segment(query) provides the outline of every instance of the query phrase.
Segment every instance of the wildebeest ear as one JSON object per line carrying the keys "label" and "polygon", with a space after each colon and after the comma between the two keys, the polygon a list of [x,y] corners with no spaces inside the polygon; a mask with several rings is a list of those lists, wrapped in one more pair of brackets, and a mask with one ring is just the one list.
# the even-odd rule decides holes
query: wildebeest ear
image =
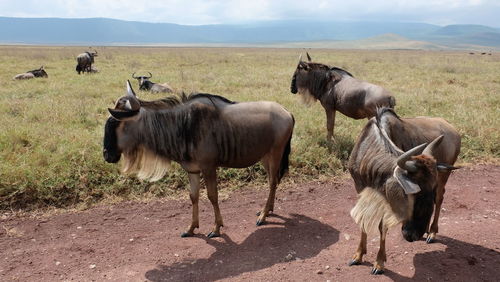
{"label": "wildebeest ear", "polygon": [[127,80],[126,84],[127,90],[127,94],[128,96],[137,97],[137,96],[133,90],[132,86],[131,85],[129,80]]}
{"label": "wildebeest ear", "polygon": [[130,111],[119,110],[108,108],[108,110],[113,118],[118,119],[116,120],[121,120],[132,117],[138,114],[140,110]]}

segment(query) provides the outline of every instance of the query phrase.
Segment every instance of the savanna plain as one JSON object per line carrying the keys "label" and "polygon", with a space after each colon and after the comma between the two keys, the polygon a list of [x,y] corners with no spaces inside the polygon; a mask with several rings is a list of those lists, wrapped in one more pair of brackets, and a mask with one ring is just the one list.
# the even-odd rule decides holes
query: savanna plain
{"label": "savanna plain", "polygon": [[[345,242],[349,254],[342,254],[345,263],[354,251],[357,242],[349,237],[358,233],[348,213],[355,200],[354,187],[347,183],[346,164],[354,143],[366,120],[353,120],[337,113],[333,144],[326,141],[325,113],[319,103],[308,106],[302,104],[297,96],[290,93],[290,81],[302,49],[231,48],[101,47],[96,47],[98,54],[95,63],[100,73],[80,75],[75,72],[76,56],[87,47],[0,46],[0,208],[3,212],[3,238],[23,238],[22,226],[34,217],[58,214],[53,224],[69,213],[79,213],[83,219],[90,213],[105,215],[107,210],[131,210],[145,220],[152,218],[163,201],[179,209],[165,220],[175,220],[175,227],[160,226],[170,240],[180,243],[163,253],[176,252],[172,259],[148,253],[152,261],[136,267],[144,272],[124,272],[118,267],[96,275],[94,263],[80,260],[84,270],[67,273],[51,269],[54,279],[96,280],[146,277],[151,280],[202,280],[229,279],[237,276],[243,280],[267,280],[265,269],[280,281],[310,278],[314,280],[336,280],[340,277],[365,279],[360,275],[349,276],[347,266],[335,266],[336,262],[330,261],[328,267],[318,262],[326,255],[320,251]],[[294,114],[296,122],[293,137],[289,173],[279,186],[278,193],[284,208],[294,216],[284,217],[284,227],[271,236],[271,227],[257,229],[247,221],[244,228],[250,235],[236,234],[238,222],[224,230],[223,241],[233,234],[231,244],[224,245],[215,239],[209,244],[216,249],[215,254],[206,249],[207,258],[196,260],[196,250],[177,235],[190,216],[186,173],[177,166],[161,181],[150,183],[119,175],[119,165],[105,163],[102,156],[103,126],[116,99],[125,94],[125,83],[128,78],[141,99],[150,100],[162,98],[163,94],[153,94],[138,90],[137,82],[130,77],[133,72],[140,74],[153,73],[153,82],[166,82],[179,93],[203,92],[220,95],[235,101],[269,100],[278,102]],[[498,200],[498,165],[500,158],[500,54],[472,55],[465,51],[349,50],[311,49],[309,53],[315,61],[346,69],[357,78],[378,84],[390,90],[396,98],[396,111],[401,117],[430,116],[443,117],[457,128],[462,137],[462,148],[456,165],[463,166],[455,191],[459,195],[461,183],[465,183],[468,175],[481,177],[493,191],[478,191],[477,200],[491,199],[482,208],[492,210],[497,223],[498,208],[491,207],[493,200]],[[248,213],[248,221],[253,220],[248,211],[263,203],[266,186],[264,171],[260,164],[246,169],[219,169],[218,178],[223,201],[232,202],[242,200],[245,204],[236,204],[234,213]],[[482,267],[490,271],[471,280],[492,280],[493,266],[499,260],[498,240],[492,239],[480,250],[469,242],[453,239],[451,230],[442,240],[449,248],[456,247],[471,253],[465,260],[465,265]],[[253,246],[266,247],[267,237],[274,238],[277,234],[291,237],[296,235],[311,236],[316,243],[317,252],[305,247],[310,242],[303,238],[290,245],[271,245],[271,249],[284,252],[274,258],[275,252],[256,261],[242,260],[233,253],[234,249],[251,257],[259,254],[249,253]],[[12,81],[13,75],[37,68],[43,65],[49,77],[22,81]],[[344,209],[332,208],[328,211],[327,197],[337,197],[347,197],[352,205]],[[417,271],[406,269],[396,273],[396,266],[388,264],[389,276],[394,280],[403,280]],[[71,245],[65,250],[99,257],[101,250]],[[209,271],[220,260],[220,267],[230,272],[201,276],[188,271],[199,269]],[[482,205],[473,200],[462,202],[450,199],[445,195],[445,203],[455,201],[449,209]],[[398,238],[399,252],[418,253],[425,243],[409,248]],[[320,219],[299,212],[312,209],[308,203],[316,208],[326,206]],[[128,243],[147,240],[147,248],[155,249],[145,234],[126,237]],[[441,260],[439,252],[413,262],[415,266],[428,267],[426,259]],[[429,275],[423,271],[412,277],[424,279],[441,275],[442,268],[434,268]],[[10,265],[10,278],[36,279],[38,275],[24,277],[15,266]],[[279,276],[290,265],[309,275]],[[311,194],[323,200],[322,204],[300,201],[301,195]],[[208,204],[201,219],[206,227],[213,218]],[[12,216],[27,216],[31,218],[16,224],[9,221]],[[332,229],[329,225],[337,219],[328,217],[333,214],[344,219]],[[412,259],[391,256],[389,260],[407,263]],[[233,265],[225,259],[226,255],[243,264]],[[325,277],[333,270],[346,276]],[[156,238],[156,230],[149,225],[147,233]],[[135,201],[152,207],[130,207]],[[50,269],[62,263],[54,257]],[[325,192],[322,186],[336,190],[335,194]],[[493,252],[482,261],[481,252]],[[479,218],[486,219],[486,210],[479,212]],[[447,252],[448,256],[460,256],[460,252]],[[39,266],[40,272],[46,274],[48,267]],[[185,256],[193,258],[192,262],[181,261]],[[325,242],[332,233],[337,238]],[[496,231],[490,221],[489,231]],[[433,252],[438,252],[439,247],[431,247]],[[467,212],[459,214],[467,219]],[[300,264],[307,260],[313,264]],[[131,231],[140,234],[140,229]],[[224,203],[221,207],[224,216]]]}

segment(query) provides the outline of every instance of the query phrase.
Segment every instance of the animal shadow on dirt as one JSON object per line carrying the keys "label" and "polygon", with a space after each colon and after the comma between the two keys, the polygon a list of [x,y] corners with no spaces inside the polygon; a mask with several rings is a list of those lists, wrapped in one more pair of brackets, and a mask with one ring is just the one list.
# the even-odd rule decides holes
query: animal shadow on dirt
{"label": "animal shadow on dirt", "polygon": [[413,277],[404,277],[387,269],[385,274],[394,281],[426,281],[430,280],[437,281],[497,281],[499,272],[500,260],[500,252],[480,246],[457,240],[444,236],[440,236],[436,244],[443,244],[448,247],[443,251],[435,251],[416,254],[414,258],[415,273]]}
{"label": "animal shadow on dirt", "polygon": [[[303,215],[291,214],[290,218],[274,215],[268,218],[265,228],[258,228],[241,243],[236,243],[226,234],[222,234],[223,241],[211,239],[204,239],[217,250],[208,258],[189,260],[169,265],[160,265],[155,269],[146,272],[145,277],[152,281],[211,281],[236,276],[242,273],[268,268],[276,264],[297,259],[304,259],[314,257],[324,249],[338,241],[339,237],[339,231],[326,224]],[[274,220],[278,218],[281,222]]]}

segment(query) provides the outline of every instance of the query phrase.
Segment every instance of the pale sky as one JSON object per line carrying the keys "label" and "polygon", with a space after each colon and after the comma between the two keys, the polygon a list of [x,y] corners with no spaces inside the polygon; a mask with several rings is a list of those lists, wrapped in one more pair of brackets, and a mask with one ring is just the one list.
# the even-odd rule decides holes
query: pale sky
{"label": "pale sky", "polygon": [[455,24],[479,24],[500,27],[500,0],[346,0],[342,1],[336,0],[327,1],[303,0],[237,0],[233,1],[211,0],[58,0],[0,0],[0,16],[13,17],[49,17],[72,18],[104,17],[124,20],[171,23],[194,25],[209,24],[222,24],[245,23],[266,20],[284,20],[305,19],[339,21],[373,21],[422,22],[440,25]]}

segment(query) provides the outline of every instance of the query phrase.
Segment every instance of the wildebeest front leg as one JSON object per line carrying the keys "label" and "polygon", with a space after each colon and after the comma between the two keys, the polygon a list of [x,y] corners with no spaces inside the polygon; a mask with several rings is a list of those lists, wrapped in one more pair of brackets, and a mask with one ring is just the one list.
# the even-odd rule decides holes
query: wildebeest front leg
{"label": "wildebeest front leg", "polygon": [[441,208],[444,197],[445,189],[445,185],[447,181],[449,174],[444,177],[442,176],[438,177],[438,184],[436,190],[435,202],[435,206],[434,217],[427,236],[426,242],[428,243],[432,243],[435,241],[436,233],[438,233],[438,222]]}
{"label": "wildebeest front leg", "polygon": [[328,108],[325,106],[324,106],[325,108],[327,124],[327,141],[332,141],[333,137],[334,126],[335,120],[335,116],[336,112],[334,109]]}
{"label": "wildebeest front leg", "polygon": [[199,200],[200,178],[200,174],[198,173],[190,173],[188,174],[190,185],[190,197],[192,204],[192,221],[187,231],[181,234],[181,237],[189,237],[194,235],[194,230],[195,228],[199,228],[199,211],[198,204]]}
{"label": "wildebeest front leg", "polygon": [[361,234],[360,242],[357,250],[351,261],[349,262],[349,266],[361,264],[363,256],[364,255],[367,253],[367,233],[366,233],[362,231]]}
{"label": "wildebeest front leg", "polygon": [[218,203],[218,194],[217,185],[216,168],[207,171],[203,171],[203,176],[206,183],[207,189],[207,194],[210,201],[213,207],[215,216],[215,225],[212,231],[207,235],[209,238],[216,237],[220,237],[220,229],[223,225],[223,222]]}
{"label": "wildebeest front leg", "polygon": [[376,262],[371,272],[373,274],[383,274],[384,272],[384,264],[386,261],[386,255],[385,244],[387,232],[388,230],[382,221],[379,226],[380,236],[380,247],[377,256]]}

